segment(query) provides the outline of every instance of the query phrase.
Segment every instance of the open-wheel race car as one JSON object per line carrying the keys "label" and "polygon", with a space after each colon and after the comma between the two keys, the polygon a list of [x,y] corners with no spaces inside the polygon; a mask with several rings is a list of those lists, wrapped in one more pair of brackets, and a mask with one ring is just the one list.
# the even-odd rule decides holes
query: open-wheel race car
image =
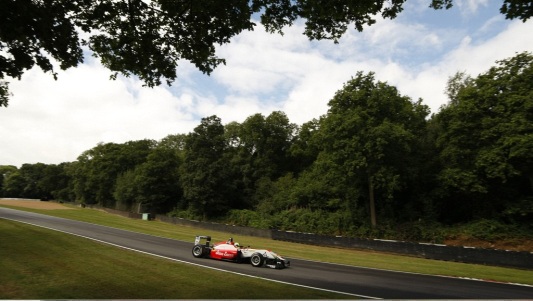
{"label": "open-wheel race car", "polygon": [[[228,239],[227,241],[211,244],[211,236],[196,236],[195,240],[195,244],[192,250],[193,256],[199,258],[210,258],[220,260],[232,261],[239,263],[249,262],[253,267],[260,267],[264,266],[277,269],[282,269],[290,266],[290,262],[272,251],[264,249],[253,249],[249,247],[244,247],[233,241],[233,238]],[[201,242],[205,239],[205,243]]]}

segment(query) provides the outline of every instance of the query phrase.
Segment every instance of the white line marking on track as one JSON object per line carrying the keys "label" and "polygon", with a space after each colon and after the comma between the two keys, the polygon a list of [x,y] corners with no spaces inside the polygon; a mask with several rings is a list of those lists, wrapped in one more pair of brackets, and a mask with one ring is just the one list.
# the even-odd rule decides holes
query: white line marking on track
{"label": "white line marking on track", "polygon": [[498,283],[508,285],[529,287],[533,287],[533,285],[526,284],[520,283],[507,282],[491,280],[475,278],[455,276],[428,274],[413,272],[393,270],[378,268],[367,267],[336,263],[332,262],[318,261],[299,258],[291,257],[288,259],[297,259],[303,261],[322,263],[327,263],[327,264],[343,266],[352,267],[363,269],[382,271],[404,274],[420,275],[422,276],[435,277],[455,279],[460,279],[481,282],[494,283]]}
{"label": "white line marking on track", "polygon": [[82,235],[52,228],[48,227],[27,222],[19,221],[15,219],[0,217],[0,218],[26,224],[72,235],[88,239],[120,248],[145,254],[173,261],[191,265],[214,270],[257,279],[263,280],[289,285],[305,288],[340,294],[352,296],[361,298],[370,299],[383,299],[376,297],[348,293],[344,292],[325,289],[309,286],[276,280],[252,275],[231,271],[199,264],[194,263],[160,255],[147,252],[136,249],[123,246]]}

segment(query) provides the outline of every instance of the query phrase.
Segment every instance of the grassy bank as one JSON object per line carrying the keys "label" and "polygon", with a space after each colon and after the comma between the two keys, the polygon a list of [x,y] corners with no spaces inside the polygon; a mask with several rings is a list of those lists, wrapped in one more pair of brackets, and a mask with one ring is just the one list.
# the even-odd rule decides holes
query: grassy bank
{"label": "grassy bank", "polygon": [[82,238],[42,228],[0,219],[0,299],[192,299],[198,298],[207,299],[326,299],[347,298],[348,296],[255,279],[193,266],[121,249]]}
{"label": "grassy bank", "polygon": [[[362,251],[323,247],[297,244],[260,238],[233,235],[234,239],[244,245],[250,245],[254,247],[268,247],[283,255],[288,257],[331,262],[374,268],[429,274],[484,279],[498,281],[529,284],[533,286],[533,271],[468,264],[430,260],[418,258]],[[226,240],[231,234],[211,231],[207,234],[206,230],[168,224],[156,221],[135,220],[113,215],[100,211],[88,209],[80,209],[73,206],[71,210],[46,210],[24,209],[31,211],[118,228],[164,237],[188,241],[193,242],[194,235],[199,234],[211,235],[215,241],[220,240]]]}

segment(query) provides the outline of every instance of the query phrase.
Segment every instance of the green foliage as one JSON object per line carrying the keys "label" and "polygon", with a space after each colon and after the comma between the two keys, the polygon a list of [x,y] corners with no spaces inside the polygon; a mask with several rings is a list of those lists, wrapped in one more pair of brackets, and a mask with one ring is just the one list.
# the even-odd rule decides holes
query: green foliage
{"label": "green foliage", "polygon": [[[320,133],[322,149],[315,163],[325,169],[327,174],[337,173],[336,190],[344,193],[340,198],[349,199],[355,196],[369,204],[372,225],[376,226],[375,199],[385,202],[392,200],[395,192],[400,190],[405,184],[404,176],[417,170],[410,168],[410,164],[417,164],[417,157],[413,156],[417,143],[416,137],[423,133],[425,126],[425,118],[429,112],[427,106],[422,105],[421,102],[413,103],[408,97],[400,95],[396,88],[385,83],[375,81],[373,72],[366,75],[361,72],[344,85],[343,89],[338,91],[329,103],[330,108],[327,115],[322,119]],[[365,190],[366,196],[362,195]]]}
{"label": "green foliage", "polygon": [[310,168],[303,172],[297,180],[287,196],[286,201],[290,201],[289,206],[281,207],[276,207],[282,210],[287,209],[291,207],[306,208],[314,210],[326,210],[331,211],[342,210],[346,210],[350,211],[351,207],[345,204],[351,199],[357,199],[359,192],[355,185],[345,190],[343,185],[344,177],[338,174],[334,168],[322,162],[317,162]]}
{"label": "green foliage", "polygon": [[201,124],[195,128],[193,132],[188,135],[186,141],[186,150],[185,161],[183,165],[182,176],[183,194],[191,209],[192,209],[204,219],[215,217],[231,207],[229,196],[232,192],[231,182],[227,181],[229,178],[226,173],[228,172],[227,163],[223,156],[225,147],[224,128],[219,117],[212,116],[207,118],[203,118]]}
{"label": "green foliage", "polygon": [[82,9],[85,5],[80,1],[76,2],[68,1],[36,1],[25,0],[21,1],[2,1],[2,9],[0,13],[1,26],[0,37],[0,61],[2,62],[0,70],[0,106],[7,106],[7,100],[9,95],[8,86],[4,79],[8,77],[20,79],[23,73],[37,64],[44,72],[51,72],[55,79],[57,75],[54,71],[50,58],[57,60],[61,69],[77,66],[82,61],[83,55],[75,22],[72,17],[73,12],[78,9]]}
{"label": "green foliage", "polygon": [[224,221],[246,226],[349,236],[439,242],[449,235],[447,226],[479,221],[469,226],[480,238],[488,239],[500,233],[510,236],[513,230],[524,234],[533,231],[530,221],[533,216],[533,122],[533,55],[526,52],[498,62],[496,66],[474,78],[460,72],[450,78],[447,92],[451,101],[427,121],[428,109],[420,100],[415,102],[392,86],[376,80],[373,73],[358,73],[330,100],[328,113],[299,127],[291,122],[283,112],[273,112],[269,115],[254,114],[241,123],[234,122],[224,125],[218,116],[207,117],[189,134],[170,135],[158,142],[146,140],[101,144],[81,154],[77,161],[57,165],[25,164],[21,167],[1,166],[1,196],[35,198],[52,197],[58,200],[97,203],[107,207],[136,211],[140,209],[160,213],[171,211],[171,215],[185,218]]}
{"label": "green foliage", "polygon": [[244,210],[231,210],[226,218],[227,222],[238,225],[243,226],[255,227],[265,229],[275,229],[285,231],[291,231],[331,235],[343,235],[352,233],[353,227],[351,221],[351,216],[349,212],[335,211],[337,212],[329,212],[322,210],[311,210],[303,209],[296,209],[284,210],[271,215],[267,215],[256,211]]}
{"label": "green foliage", "polygon": [[533,217],[533,198],[532,197],[528,198],[522,199],[509,204],[503,212],[502,214],[503,218],[513,223],[519,224],[524,223],[522,224],[529,225],[533,229],[533,225],[529,224]]}
{"label": "green foliage", "polygon": [[443,243],[446,236],[446,230],[444,226],[435,221],[429,220],[420,220],[415,222],[405,223],[401,224],[397,226],[393,226],[393,233],[392,238],[394,239],[408,241],[418,241],[434,243]]}
{"label": "green foliage", "polygon": [[128,170],[117,177],[115,189],[113,195],[117,202],[116,207],[119,208],[133,209],[134,211],[141,210],[151,212],[167,212],[178,204],[178,201],[182,198],[182,194],[179,171],[181,160],[173,146],[167,143],[162,143],[151,151],[148,155],[145,162],[139,164],[133,169]]}
{"label": "green foliage", "polygon": [[8,193],[7,195],[7,190],[9,190],[8,186],[7,185],[7,179],[12,175],[17,172],[18,168],[16,166],[8,165],[0,165],[0,196],[5,197],[9,197]]}
{"label": "green foliage", "polygon": [[39,198],[47,198],[45,199],[56,198],[62,200],[68,199],[68,196],[64,199],[59,196],[65,196],[64,191],[68,186],[69,182],[65,170],[66,163],[58,165],[47,165],[40,162],[35,164],[23,164],[20,169],[13,166],[0,166],[0,173],[2,176],[0,183],[0,191],[2,196],[6,197]]}
{"label": "green foliage", "polygon": [[174,151],[177,157],[178,157],[182,160],[185,154],[185,146],[186,136],[188,135],[182,134],[177,134],[175,135],[169,135],[162,139],[158,144],[158,148],[160,148]]}
{"label": "green foliage", "polygon": [[114,189],[113,195],[116,201],[116,207],[123,210],[126,210],[132,207],[134,203],[138,202],[137,198],[138,194],[137,183],[138,185],[136,170],[127,170],[127,171],[119,175],[116,180],[115,191]]}
{"label": "green foliage", "polygon": [[147,156],[147,161],[139,166],[135,169],[137,177],[135,180],[137,191],[136,201],[146,205],[146,209],[150,212],[167,212],[172,208],[176,206],[181,199],[183,194],[180,181],[179,169],[181,165],[181,161],[173,149],[161,148],[156,148]]}
{"label": "green foliage", "polygon": [[519,238],[533,238],[533,236],[527,228],[514,224],[507,224],[497,220],[479,219],[480,220],[475,220],[457,227],[447,235],[451,236],[456,236],[471,237],[477,239],[491,242]]}
{"label": "green foliage", "polygon": [[172,217],[187,219],[190,220],[198,220],[202,219],[202,216],[198,214],[198,212],[191,207],[189,207],[184,210],[185,209],[175,208],[166,214],[169,216]]}
{"label": "green foliage", "polygon": [[237,225],[257,228],[262,229],[267,229],[271,228],[271,224],[270,217],[260,213],[256,211],[249,210],[243,209],[245,210],[230,210],[226,218],[225,219],[228,223]]}
{"label": "green foliage", "polygon": [[291,123],[283,112],[276,111],[265,117],[261,114],[255,114],[249,117],[241,124],[233,122],[225,126],[226,148],[224,152],[225,161],[230,163],[229,169],[232,176],[232,184],[239,192],[232,196],[232,201],[238,206],[252,208],[258,205],[271,194],[270,190],[271,182],[296,168],[292,161],[290,150],[296,132],[297,126]]}
{"label": "green foliage", "polygon": [[299,173],[307,169],[316,159],[319,153],[320,144],[317,133],[319,132],[320,126],[320,120],[314,119],[305,123],[299,128],[298,128],[289,151],[291,164],[293,167],[293,172]]}
{"label": "green foliage", "polygon": [[527,0],[504,0],[504,3],[500,9],[500,13],[505,15],[507,19],[518,19],[524,22],[533,16],[533,12],[531,8],[531,1]]}
{"label": "green foliage", "polygon": [[99,144],[91,150],[86,151],[78,157],[76,166],[71,170],[73,179],[75,193],[77,199],[89,204],[96,203],[106,206],[111,207],[115,206],[115,200],[113,196],[117,179],[121,174],[136,167],[136,166],[145,162],[148,155],[156,143],[151,140],[140,140],[138,141],[132,141],[122,144],[109,143],[105,144]]}
{"label": "green foliage", "polygon": [[4,81],[0,80],[0,107],[7,107],[8,105],[10,93],[9,92],[9,83]]}
{"label": "green foliage", "polygon": [[499,222],[494,220],[481,219],[470,223],[464,228],[463,232],[469,236],[488,241],[495,240],[503,239],[508,234],[514,231],[516,229],[511,229],[505,225]]}
{"label": "green foliage", "polygon": [[4,176],[3,183],[3,187],[2,192],[4,197],[23,197],[24,193],[24,187],[26,186],[26,182],[24,178],[19,171],[16,169]]}
{"label": "green foliage", "polygon": [[533,122],[533,55],[527,52],[518,54],[515,57],[497,62],[498,65],[474,79],[467,78],[462,81],[457,76],[451,80],[454,89],[448,93],[454,96],[448,105],[442,109],[435,118],[441,128],[436,142],[439,148],[442,167],[439,176],[440,183],[449,194],[446,198],[457,199],[464,204],[458,211],[469,211],[469,218],[478,213],[487,214],[489,218],[501,212],[505,204],[531,195],[533,191]]}

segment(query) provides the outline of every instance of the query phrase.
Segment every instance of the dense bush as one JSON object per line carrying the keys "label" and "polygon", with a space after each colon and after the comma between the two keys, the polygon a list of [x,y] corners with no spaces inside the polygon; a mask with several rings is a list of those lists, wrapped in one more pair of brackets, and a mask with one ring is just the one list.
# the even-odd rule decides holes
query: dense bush
{"label": "dense bush", "polygon": [[[363,223],[356,227],[352,221],[350,214],[339,212],[329,212],[321,210],[313,211],[306,209],[293,209],[279,212],[273,215],[267,215],[249,210],[231,210],[224,222],[237,225],[265,229],[272,229],[329,235],[339,235],[351,237],[386,239],[405,241],[414,241],[436,243],[442,243],[449,238],[468,238],[491,242],[495,241],[522,238],[533,238],[530,229],[511,224],[506,224],[497,220],[480,219],[469,223],[456,226],[445,226],[434,221],[427,221],[421,220],[413,222],[399,224],[391,223],[382,223],[377,227],[373,227],[368,223]],[[180,217],[187,217],[183,211]]]}
{"label": "dense bush", "polygon": [[448,234],[449,237],[469,237],[490,242],[519,238],[533,238],[533,236],[527,227],[514,224],[507,224],[497,220],[479,219],[463,225],[459,225],[450,230]]}
{"label": "dense bush", "polygon": [[226,222],[232,224],[263,229],[267,229],[271,228],[271,220],[268,216],[260,214],[259,212],[243,209],[245,210],[230,210]]}
{"label": "dense bush", "polygon": [[181,218],[191,220],[200,220],[202,219],[200,215],[198,215],[195,211],[191,209],[183,210],[177,209],[175,209],[171,211],[166,214],[170,217],[172,217]]}
{"label": "dense bush", "polygon": [[288,210],[284,210],[272,215],[263,214],[249,210],[231,210],[225,222],[242,226],[246,226],[267,229],[274,229],[286,231],[292,231],[331,235],[346,235],[353,232],[353,225],[350,221],[350,217],[349,213],[339,211],[333,212],[329,212],[321,210],[314,211],[307,209],[292,209]]}

